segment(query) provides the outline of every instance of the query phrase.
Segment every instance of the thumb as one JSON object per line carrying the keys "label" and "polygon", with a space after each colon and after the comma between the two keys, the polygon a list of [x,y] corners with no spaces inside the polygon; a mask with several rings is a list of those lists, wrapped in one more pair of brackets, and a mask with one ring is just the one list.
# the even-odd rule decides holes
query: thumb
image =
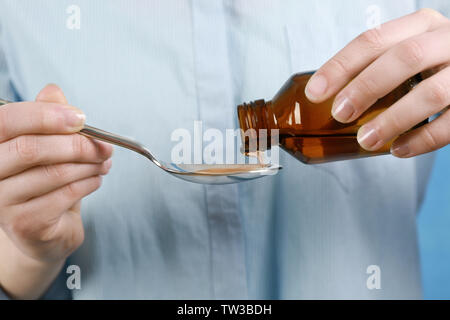
{"label": "thumb", "polygon": [[53,84],[48,84],[40,91],[36,98],[36,102],[44,102],[55,103],[68,104],[68,102],[63,92],[57,85]]}

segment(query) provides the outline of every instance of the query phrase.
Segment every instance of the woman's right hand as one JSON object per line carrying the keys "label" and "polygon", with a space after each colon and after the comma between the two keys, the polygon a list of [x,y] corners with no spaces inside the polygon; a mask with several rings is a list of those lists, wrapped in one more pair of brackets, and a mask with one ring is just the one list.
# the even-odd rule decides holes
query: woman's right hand
{"label": "woman's right hand", "polygon": [[93,140],[76,133],[83,128],[85,117],[80,110],[68,105],[62,92],[56,85],[48,85],[39,94],[35,102],[13,103],[0,107],[0,286],[14,298],[40,298],[59,272],[66,258],[83,243],[84,233],[80,213],[80,200],[100,187],[101,183],[101,176],[107,174],[111,166],[112,146]]}

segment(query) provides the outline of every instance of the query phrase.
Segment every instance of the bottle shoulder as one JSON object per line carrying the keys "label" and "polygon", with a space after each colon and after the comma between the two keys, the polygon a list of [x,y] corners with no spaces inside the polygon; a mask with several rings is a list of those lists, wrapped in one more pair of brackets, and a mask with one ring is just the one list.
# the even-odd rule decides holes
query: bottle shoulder
{"label": "bottle shoulder", "polygon": [[295,73],[290,77],[295,79],[298,78],[310,77],[317,71],[307,71],[305,72],[301,72]]}

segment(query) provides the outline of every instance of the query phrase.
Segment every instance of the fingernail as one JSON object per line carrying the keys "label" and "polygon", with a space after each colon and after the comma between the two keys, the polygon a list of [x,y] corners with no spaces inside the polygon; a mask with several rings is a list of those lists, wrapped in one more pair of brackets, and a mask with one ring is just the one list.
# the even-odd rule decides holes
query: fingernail
{"label": "fingernail", "polygon": [[318,74],[320,75],[313,75],[311,79],[309,81],[306,87],[305,92],[306,96],[310,99],[315,100],[319,99],[325,94],[327,90],[328,84],[327,78],[325,76]]}
{"label": "fingernail", "polygon": [[392,145],[391,150],[391,154],[395,155],[394,156],[402,158],[402,157],[406,157],[410,154],[410,150],[408,144],[406,143],[407,144]]}
{"label": "fingernail", "polygon": [[337,121],[345,123],[350,121],[355,112],[355,109],[353,105],[349,99],[345,97],[338,97],[334,103],[332,110],[332,115]]}
{"label": "fingernail", "polygon": [[104,167],[107,173],[108,171],[109,173],[110,168],[111,170],[112,164],[112,159],[110,158],[104,162]]}
{"label": "fingernail", "polygon": [[357,137],[357,139],[360,145],[365,149],[371,151],[377,150],[378,148],[382,146],[382,142],[376,130],[373,128],[363,126],[358,132]]}
{"label": "fingernail", "polygon": [[72,106],[65,106],[64,110],[65,122],[66,120],[66,125],[72,128],[81,128],[84,124],[86,117],[82,111]]}

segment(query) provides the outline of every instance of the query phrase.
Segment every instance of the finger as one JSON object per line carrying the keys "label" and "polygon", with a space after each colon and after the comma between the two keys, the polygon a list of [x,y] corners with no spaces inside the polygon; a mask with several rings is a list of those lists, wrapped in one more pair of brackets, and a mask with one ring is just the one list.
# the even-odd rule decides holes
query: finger
{"label": "finger", "polygon": [[[44,88],[42,89],[36,98],[37,103],[38,102],[44,102],[68,104],[68,102],[61,88],[55,84],[49,84]],[[95,140],[98,144],[102,145],[106,145],[106,148],[110,148],[111,145],[105,142],[99,140]]]}
{"label": "finger", "polygon": [[358,133],[358,140],[361,146],[367,150],[377,150],[388,142],[402,134],[421,122],[442,110],[446,106],[450,104],[450,68],[447,68],[416,86],[415,89],[401,99],[374,119],[363,126]]}
{"label": "finger", "polygon": [[[43,88],[37,96],[36,99],[37,102],[52,102],[57,103],[68,104],[68,102],[63,92],[57,85],[53,84],[50,84]],[[77,212],[79,212],[79,205],[77,205],[73,208],[68,209],[73,210]]]}
{"label": "finger", "polygon": [[322,102],[330,98],[336,94],[360,72],[387,50],[398,43],[416,35],[435,29],[447,23],[447,19],[439,13],[431,9],[423,9],[414,13],[386,23],[379,28],[372,29],[365,32],[350,43],[320,68],[310,80],[306,88],[305,92],[308,98],[313,102],[317,103]]}
{"label": "finger", "polygon": [[106,175],[111,167],[112,161],[109,159],[104,162],[99,164],[92,164],[68,163],[35,167],[17,175],[11,177],[0,182],[0,192],[2,204],[7,205],[18,204],[43,195],[70,183],[93,176],[102,175]]}
{"label": "finger", "polygon": [[102,180],[101,176],[95,176],[74,182],[44,195],[30,200],[24,203],[18,204],[10,207],[6,214],[0,216],[1,223],[7,227],[9,232],[21,238],[27,239],[32,238],[37,238],[43,242],[52,238],[52,232],[58,225],[57,220],[70,208],[75,206],[80,200],[98,189],[101,185]]}
{"label": "finger", "polygon": [[421,75],[423,79],[427,79],[432,76],[445,69],[448,67],[450,67],[450,63],[449,62],[433,67],[421,72]]}
{"label": "finger", "polygon": [[112,148],[109,144],[99,143],[93,140],[78,134],[73,134],[69,135],[23,135],[4,143],[0,144],[0,155],[2,155],[2,161],[0,161],[0,180],[35,166],[52,164],[77,162],[82,163],[101,163],[111,157],[112,153]]}
{"label": "finger", "polygon": [[341,122],[348,123],[357,119],[379,99],[385,96],[403,83],[408,79],[424,70],[446,63],[449,59],[450,45],[450,27],[447,27],[413,37],[391,48],[363,71],[346,87],[337,95],[332,109],[332,113],[335,119]]}
{"label": "finger", "polygon": [[49,84],[41,90],[37,96],[36,99],[37,102],[46,102],[55,103],[68,104],[68,102],[62,90],[55,84]]}
{"label": "finger", "polygon": [[440,117],[429,123],[398,138],[394,143],[391,149],[392,154],[401,158],[408,158],[437,150],[446,146],[450,143],[450,111],[445,111]]}
{"label": "finger", "polygon": [[21,135],[30,134],[64,134],[77,132],[83,128],[85,116],[80,110],[72,106],[57,103],[35,102],[22,102],[18,103],[13,103],[0,107],[0,143]]}
{"label": "finger", "polygon": [[[41,91],[37,96],[35,101],[42,102],[52,102],[57,103],[68,104],[68,102],[63,92],[57,85],[53,84],[49,84],[43,89]],[[80,211],[79,207],[80,207],[79,203],[78,203],[73,207],[68,209],[79,213]]]}

